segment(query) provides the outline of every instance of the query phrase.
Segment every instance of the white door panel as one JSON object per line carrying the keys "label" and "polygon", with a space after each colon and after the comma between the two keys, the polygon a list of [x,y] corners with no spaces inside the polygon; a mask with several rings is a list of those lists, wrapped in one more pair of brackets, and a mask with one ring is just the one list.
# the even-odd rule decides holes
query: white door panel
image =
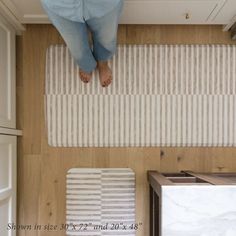
{"label": "white door panel", "polygon": [[6,198],[8,199],[5,199],[1,201],[0,202],[0,219],[1,223],[0,230],[0,235],[7,236],[11,236],[12,234],[7,229],[8,223],[10,219],[10,215],[9,213],[11,210],[11,202],[10,198]]}
{"label": "white door panel", "polygon": [[8,145],[1,143],[0,144],[0,189],[6,189],[11,187],[10,178],[11,180],[11,171],[12,155],[9,154],[10,150],[11,152],[11,147]]}
{"label": "white door panel", "polygon": [[15,33],[12,27],[6,22],[4,18],[0,16],[0,127],[12,128],[16,128],[15,121]]}
{"label": "white door panel", "polygon": [[16,231],[11,231],[7,230],[8,223],[16,223],[16,136],[0,135],[0,236],[15,236]]}
{"label": "white door panel", "polygon": [[219,11],[218,12],[214,18],[213,21],[215,24],[219,24],[223,22],[223,24],[229,24],[232,19],[232,18],[236,16],[236,0],[227,0],[221,10]]}

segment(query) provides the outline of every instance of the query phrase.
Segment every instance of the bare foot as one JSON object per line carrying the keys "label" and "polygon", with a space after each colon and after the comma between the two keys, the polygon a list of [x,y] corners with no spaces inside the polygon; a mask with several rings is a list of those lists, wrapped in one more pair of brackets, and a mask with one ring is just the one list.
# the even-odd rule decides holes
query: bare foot
{"label": "bare foot", "polygon": [[89,73],[82,71],[80,68],[79,73],[80,79],[85,83],[89,83],[92,77],[92,73]]}
{"label": "bare foot", "polygon": [[111,84],[112,80],[112,72],[108,65],[108,62],[107,61],[103,62],[99,61],[101,62],[98,62],[98,66],[100,82],[102,86],[103,87],[107,87]]}

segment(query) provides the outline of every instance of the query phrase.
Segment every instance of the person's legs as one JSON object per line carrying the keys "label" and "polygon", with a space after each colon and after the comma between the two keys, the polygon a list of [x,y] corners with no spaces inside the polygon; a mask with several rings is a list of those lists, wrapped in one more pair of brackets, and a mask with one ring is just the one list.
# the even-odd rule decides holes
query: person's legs
{"label": "person's legs", "polygon": [[103,17],[91,19],[87,21],[87,23],[92,33],[93,39],[93,54],[98,63],[98,67],[99,71],[101,84],[105,87],[111,83],[112,79],[112,73],[108,65],[107,60],[111,58],[114,54],[116,50],[117,40],[117,34],[118,24],[123,5],[123,1],[121,1],[119,5],[115,8],[108,14]]}
{"label": "person's legs", "polygon": [[73,57],[80,68],[80,75],[81,79],[85,82],[89,82],[90,78],[91,80],[91,75],[92,71],[96,68],[97,63],[92,53],[89,43],[88,33],[87,29],[87,25],[84,23],[74,22],[66,19],[57,15],[45,6],[44,7],[47,12],[50,19],[54,25],[58,30],[65,41]]}

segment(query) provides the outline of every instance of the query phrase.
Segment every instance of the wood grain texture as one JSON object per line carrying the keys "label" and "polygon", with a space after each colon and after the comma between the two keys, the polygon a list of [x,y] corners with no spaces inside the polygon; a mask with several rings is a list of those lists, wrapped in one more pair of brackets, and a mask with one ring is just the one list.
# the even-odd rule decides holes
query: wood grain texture
{"label": "wood grain texture", "polygon": [[[204,172],[236,172],[236,148],[109,148],[52,148],[47,145],[44,115],[44,102],[43,98],[45,74],[45,60],[47,47],[51,44],[60,44],[64,41],[51,25],[26,25],[26,31],[17,40],[17,115],[17,128],[23,130],[23,137],[18,140],[18,224],[60,224],[65,223],[65,199],[66,173],[68,169],[81,167],[114,168],[126,167],[134,170],[136,175],[136,190],[137,222],[143,222],[142,226],[136,236],[148,236],[149,228],[149,192],[147,178],[147,170],[157,170],[161,172],[178,172],[182,170],[188,170]],[[119,30],[119,43],[136,44],[152,44],[156,43],[165,44],[189,44],[193,43],[202,44],[215,44],[236,43],[231,41],[228,33],[222,33],[222,26],[138,26],[128,26],[122,25]],[[42,231],[19,231],[17,236],[65,236],[65,231],[54,231],[50,232]]]}

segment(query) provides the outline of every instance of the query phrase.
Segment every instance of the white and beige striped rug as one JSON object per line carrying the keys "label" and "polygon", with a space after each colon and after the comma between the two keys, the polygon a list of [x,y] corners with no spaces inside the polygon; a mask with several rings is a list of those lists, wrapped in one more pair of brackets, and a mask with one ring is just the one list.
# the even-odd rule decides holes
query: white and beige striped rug
{"label": "white and beige striped rug", "polygon": [[46,120],[48,131],[48,141],[51,146],[66,147],[117,147],[134,146],[138,147],[155,146],[236,146],[236,45],[133,45],[119,46],[117,53],[109,63],[113,70],[114,80],[111,86],[105,89],[101,87],[96,74],[93,75],[93,81],[88,85],[81,82],[78,76],[78,68],[71,57],[67,48],[59,45],[49,47],[47,52],[45,100],[46,108]]}
{"label": "white and beige striped rug", "polygon": [[131,228],[135,221],[135,173],[130,169],[88,169],[78,168],[69,170],[67,177],[67,186],[66,219],[69,226],[66,236],[100,236],[104,235],[135,236],[135,230]]}

